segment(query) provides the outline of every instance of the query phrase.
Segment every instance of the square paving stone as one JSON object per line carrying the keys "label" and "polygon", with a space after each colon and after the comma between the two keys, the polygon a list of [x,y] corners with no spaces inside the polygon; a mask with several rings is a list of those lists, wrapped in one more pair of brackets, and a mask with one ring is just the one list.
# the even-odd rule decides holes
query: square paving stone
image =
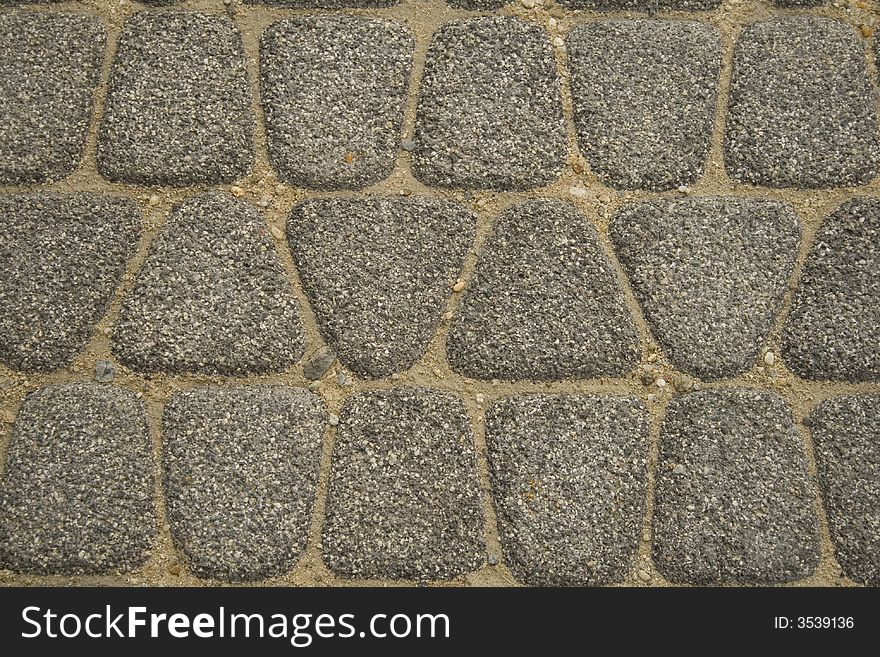
{"label": "square paving stone", "polygon": [[462,402],[451,393],[405,387],[392,390],[375,390],[355,394],[347,400],[341,411],[330,475],[323,537],[324,559],[331,570],[341,576],[351,578],[448,579],[479,568],[485,559],[484,526],[472,430]]}
{"label": "square paving stone", "polygon": [[325,419],[324,405],[317,396],[299,389],[271,386],[239,386],[231,388],[202,388],[176,394],[165,408],[163,426],[166,443],[164,459],[167,503],[172,536],[188,558],[190,570],[198,576],[237,581],[258,579],[288,571],[305,549],[315,495]]}
{"label": "square paving stone", "polygon": [[480,17],[444,25],[435,36],[428,52],[417,115],[412,165],[414,174],[423,183],[433,186],[519,190],[550,184],[558,178],[565,161],[567,146],[559,84],[552,45],[546,30],[511,17]]}
{"label": "square paving stone", "polygon": [[601,584],[623,580],[633,565],[640,539],[645,506],[648,441],[648,411],[636,397],[538,395],[502,399],[487,410],[486,419],[489,470],[502,545],[506,561],[517,578],[527,584],[547,586]]}
{"label": "square paving stone", "polygon": [[860,197],[843,204],[821,224],[806,260],[782,335],[782,355],[787,366],[801,377],[814,380],[880,381],[880,198]]}
{"label": "square paving stone", "polygon": [[309,200],[295,207],[289,220],[287,233],[300,276],[322,334],[344,366],[363,376],[377,378],[408,369],[423,355],[438,327],[443,310],[474,238],[475,217],[463,207],[450,202],[423,198],[374,198]]}
{"label": "square paving stone", "polygon": [[147,560],[156,531],[152,448],[143,403],[130,391],[120,387],[88,383],[50,385],[27,396],[15,422],[0,491],[0,567],[17,571],[40,574],[104,574],[135,569]]}
{"label": "square paving stone", "polygon": [[874,93],[869,82],[864,44],[852,27],[840,21],[821,17],[787,16],[751,24],[744,28],[735,46],[725,145],[725,157],[728,173],[738,180],[756,185],[809,188],[861,185],[868,182],[876,175],[880,157]]}
{"label": "square paving stone", "polygon": [[124,23],[109,81],[105,113],[100,132],[97,161],[99,172],[108,180],[149,185],[186,185],[230,182],[250,172],[253,158],[253,119],[250,87],[246,72],[241,35],[230,18],[183,11],[139,12]]}
{"label": "square paving stone", "polygon": [[128,260],[135,250],[142,229],[136,203],[128,199],[85,193],[37,193],[7,196],[0,198],[0,299],[0,362],[25,372],[46,372],[64,367],[86,346],[98,321],[104,316],[120,282]]}
{"label": "square paving stone", "polygon": [[300,358],[303,351],[303,334],[293,290],[283,271],[265,221],[256,208],[225,193],[211,192],[187,200],[175,207],[154,243],[129,295],[125,298],[113,336],[113,352],[119,360],[136,371],[236,375],[284,371]]}
{"label": "square paving stone", "polygon": [[358,189],[381,181],[392,172],[399,146],[414,44],[410,31],[400,23],[353,16],[329,16],[290,19],[273,24],[263,34],[261,45],[262,96],[271,164],[285,182],[298,186],[321,189]]}
{"label": "square paving stone", "polygon": [[721,48],[718,33],[708,25],[696,22],[657,20],[616,20],[587,24],[573,29],[567,42],[575,120],[580,148],[591,168],[605,184],[616,188],[664,190],[692,184],[703,172],[713,130],[720,68]]}
{"label": "square paving stone", "polygon": [[102,22],[97,17],[58,13],[40,13],[29,11],[12,11],[0,14],[0,184],[39,183],[61,179],[73,172],[80,163],[92,113],[94,89],[99,83],[106,36]]}
{"label": "square paving stone", "polygon": [[447,340],[447,358],[454,371],[475,379],[522,379],[553,380],[621,375],[635,366],[639,351],[639,337],[612,266],[598,242],[598,236],[591,223],[570,204],[552,199],[533,199],[510,208],[501,215],[480,256],[474,278],[467,289]]}
{"label": "square paving stone", "polygon": [[880,586],[880,397],[867,395],[838,397],[821,403],[811,415],[811,428],[820,483],[827,512],[830,532],[837,559],[847,576],[857,582],[870,586]]}
{"label": "square paving stone", "polygon": [[661,427],[653,522],[653,557],[658,570],[671,582],[701,584],[769,584],[796,580],[811,576],[819,561],[819,533],[815,507],[815,495],[807,473],[803,441],[794,426],[790,409],[781,397],[771,392],[738,388],[700,391],[672,399]]}
{"label": "square paving stone", "polygon": [[697,198],[650,201],[623,206],[610,225],[610,236],[653,334],[677,369],[710,381],[747,372],[754,363],[781,306],[799,248],[801,233],[799,219],[788,205],[772,200],[726,197]]}

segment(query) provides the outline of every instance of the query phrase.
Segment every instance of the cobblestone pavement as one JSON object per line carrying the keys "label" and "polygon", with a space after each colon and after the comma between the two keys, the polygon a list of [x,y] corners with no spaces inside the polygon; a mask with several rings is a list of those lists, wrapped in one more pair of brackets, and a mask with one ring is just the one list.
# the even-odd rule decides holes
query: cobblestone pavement
{"label": "cobblestone pavement", "polygon": [[880,3],[872,0],[206,0],[0,2],[0,584],[207,584],[227,581],[282,585],[381,583],[484,585],[880,584],[880,37]]}

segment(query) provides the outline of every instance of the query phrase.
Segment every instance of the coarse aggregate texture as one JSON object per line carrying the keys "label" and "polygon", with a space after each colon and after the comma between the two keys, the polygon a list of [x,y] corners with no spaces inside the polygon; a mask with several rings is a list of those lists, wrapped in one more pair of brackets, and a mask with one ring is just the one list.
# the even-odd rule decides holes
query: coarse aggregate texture
{"label": "coarse aggregate texture", "polygon": [[751,368],[780,309],[800,243],[801,232],[799,219],[788,205],[774,200],[730,197],[701,197],[695,198],[647,201],[626,205],[616,214],[609,231],[619,260],[626,272],[652,332],[676,368],[707,380],[735,376]]}
{"label": "coarse aggregate texture", "polygon": [[607,185],[615,188],[665,190],[693,184],[703,172],[708,154],[715,115],[722,48],[717,31],[704,23],[689,21],[649,20],[613,20],[580,25],[573,29],[567,40],[575,121],[581,152],[594,173]]}
{"label": "coarse aggregate texture", "polygon": [[390,7],[398,4],[399,0],[243,0],[244,4],[255,5],[264,5],[283,8],[308,9],[312,8],[317,9],[374,8],[381,8]]}
{"label": "coarse aggregate texture", "polygon": [[303,332],[291,286],[286,279],[263,217],[253,205],[224,193],[210,192],[190,198],[176,206],[153,244],[145,262],[123,304],[113,335],[113,353],[123,363],[136,371],[233,375],[284,371],[303,355]]}
{"label": "coarse aggregate texture", "polygon": [[813,7],[825,4],[827,0],[772,0],[773,4],[778,7],[789,8],[800,8]]}
{"label": "coarse aggregate texture", "polygon": [[472,429],[461,401],[450,393],[420,388],[400,387],[393,390],[375,390],[355,394],[347,400],[341,411],[332,461],[322,542],[325,562],[332,571],[343,577],[375,578],[446,579],[477,569],[485,560],[483,520]]}
{"label": "coarse aggregate texture", "polygon": [[147,560],[156,532],[152,450],[143,403],[130,390],[91,382],[50,385],[27,396],[15,422],[0,490],[0,567],[22,572],[45,574],[103,574],[134,569]]}
{"label": "coarse aggregate texture", "polygon": [[880,154],[875,93],[870,84],[863,41],[852,27],[841,21],[829,18],[794,15],[757,22],[744,27],[735,47],[724,151],[727,171],[735,179],[752,184],[773,187],[820,188],[866,184],[877,174]]}
{"label": "coarse aggregate texture", "polygon": [[880,381],[880,197],[858,197],[843,204],[822,222],[807,257],[782,334],[782,353],[786,365],[801,377],[813,380]]}
{"label": "coarse aggregate texture", "polygon": [[660,573],[672,582],[708,585],[727,584],[768,584],[797,580],[811,575],[819,561],[819,534],[814,491],[808,477],[803,443],[793,424],[791,412],[785,401],[774,392],[739,388],[698,391],[672,399],[661,427],[653,519],[653,559]]}
{"label": "coarse aggregate texture", "polygon": [[588,9],[613,11],[628,10],[652,13],[665,10],[692,11],[706,11],[717,8],[721,4],[721,0],[558,0],[559,4],[570,9]]}
{"label": "coarse aggregate texture", "polygon": [[451,7],[473,11],[485,11],[502,8],[509,0],[446,0],[447,4]]}
{"label": "coarse aggregate texture", "polygon": [[60,13],[47,13],[21,10],[0,13],[0,184],[38,183],[59,180],[69,175],[80,163],[92,112],[94,90],[100,80],[100,71],[107,33],[97,17]]}
{"label": "coarse aggregate texture", "polygon": [[361,376],[377,378],[407,369],[423,355],[440,322],[444,305],[460,272],[465,255],[473,243],[475,224],[474,216],[463,207],[451,202],[417,197],[370,197],[357,199],[311,199],[295,207],[288,222],[287,235],[302,282],[322,334],[344,365]]}
{"label": "coarse aggregate texture", "polygon": [[453,370],[474,379],[514,379],[556,380],[621,375],[636,365],[639,352],[639,337],[611,263],[602,251],[595,228],[572,204],[542,197],[513,206],[499,217],[477,263],[477,268],[452,325],[447,342],[447,358]]}
{"label": "coarse aggregate texture", "polygon": [[486,413],[486,436],[490,477],[505,560],[518,580],[535,585],[597,585],[623,580],[633,565],[639,543],[645,503],[648,444],[648,412],[643,403],[634,396],[538,395],[507,397],[493,404]]}

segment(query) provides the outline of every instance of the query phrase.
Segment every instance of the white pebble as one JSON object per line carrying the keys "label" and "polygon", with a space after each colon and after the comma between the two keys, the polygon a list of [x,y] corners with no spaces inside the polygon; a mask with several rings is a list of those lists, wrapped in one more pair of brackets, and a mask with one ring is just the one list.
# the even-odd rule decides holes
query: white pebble
{"label": "white pebble", "polygon": [[527,9],[532,9],[536,6],[535,0],[521,0],[521,5]]}
{"label": "white pebble", "polygon": [[771,351],[767,351],[764,355],[763,360],[766,365],[771,366],[775,363],[775,354]]}
{"label": "white pebble", "polygon": [[553,40],[553,45],[556,47],[560,48],[564,46],[564,40],[560,37],[556,36]]}
{"label": "white pebble", "polygon": [[582,187],[574,186],[569,189],[569,193],[573,196],[580,198],[588,198],[589,194],[588,190]]}
{"label": "white pebble", "polygon": [[554,30],[556,29],[558,24],[556,19],[552,17],[551,16],[548,20],[547,25],[550,30]]}
{"label": "white pebble", "polygon": [[660,388],[664,388],[667,384],[666,380],[664,378],[660,377],[661,378],[656,379],[655,384]]}

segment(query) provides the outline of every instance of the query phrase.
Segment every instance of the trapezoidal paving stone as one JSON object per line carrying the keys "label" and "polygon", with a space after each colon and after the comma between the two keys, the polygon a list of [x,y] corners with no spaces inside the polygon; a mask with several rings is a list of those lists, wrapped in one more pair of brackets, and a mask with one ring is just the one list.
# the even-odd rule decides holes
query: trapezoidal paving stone
{"label": "trapezoidal paving stone", "polygon": [[604,584],[623,580],[631,569],[639,544],[645,504],[648,445],[648,411],[637,397],[566,395],[539,395],[506,398],[494,403],[485,413],[489,471],[501,542],[506,561],[516,578],[525,583],[544,586]]}
{"label": "trapezoidal paving stone", "polygon": [[619,259],[628,276],[651,331],[676,368],[709,381],[744,373],[753,365],[780,308],[798,252],[801,234],[800,222],[790,206],[774,200],[727,197],[704,197],[640,202],[624,206],[613,219],[609,232]]}
{"label": "trapezoidal paving stone", "polygon": [[714,123],[721,54],[720,39],[715,29],[700,22],[657,20],[612,20],[576,26],[567,39],[568,60],[571,71],[572,100],[580,150],[592,170],[608,186],[626,189],[666,190],[694,183],[704,170]]}
{"label": "trapezoidal paving stone", "polygon": [[284,181],[297,186],[320,189],[358,189],[381,181],[392,172],[398,150],[414,46],[412,33],[401,23],[355,16],[322,16],[287,19],[273,24],[262,34],[261,47],[262,102],[265,114],[269,155],[272,166]]}
{"label": "trapezoidal paving stone", "polygon": [[864,585],[873,586],[880,585],[880,397],[867,395],[837,397],[821,403],[811,414],[811,430],[819,478],[828,518],[829,529],[837,560],[849,578]]}
{"label": "trapezoidal paving stone", "polygon": [[92,383],[64,383],[41,388],[26,397],[14,425],[0,492],[0,567],[34,574],[104,574],[133,570],[147,560],[156,532],[152,449],[144,405],[131,390]]}
{"label": "trapezoidal paving stone", "polygon": [[105,114],[100,130],[97,157],[98,172],[109,180],[136,184],[181,186],[230,182],[250,172],[254,155],[251,91],[247,76],[241,35],[230,17],[186,11],[142,12],[135,14],[124,23],[108,85]]}
{"label": "trapezoidal paving stone", "polygon": [[725,141],[725,160],[728,173],[741,182],[772,187],[822,188],[865,184],[875,176],[880,162],[880,144],[874,94],[869,81],[863,41],[852,27],[841,21],[822,17],[787,16],[746,25],[738,39],[735,48]]}
{"label": "trapezoidal paving stone", "polygon": [[94,88],[99,84],[107,31],[97,17],[71,14],[24,11],[11,11],[0,14],[0,184],[42,183],[61,179],[72,173],[80,163],[91,118]]}
{"label": "trapezoidal paving stone", "polygon": [[640,346],[639,337],[611,263],[602,251],[595,228],[572,204],[552,199],[533,199],[512,207],[500,215],[479,259],[474,277],[464,296],[447,338],[447,358],[453,370],[474,379],[518,379],[557,380],[621,375],[636,365]]}
{"label": "trapezoidal paving stone", "polygon": [[238,386],[230,388],[205,387],[176,394],[165,407],[163,425],[165,440],[164,461],[167,504],[172,537],[188,559],[190,571],[199,576],[232,581],[255,580],[283,573],[293,566],[305,548],[313,508],[326,412],[320,398],[304,390],[277,386]]}
{"label": "trapezoidal paving stone", "polygon": [[740,388],[704,390],[673,398],[661,426],[653,520],[653,559],[660,573],[672,582],[706,585],[782,583],[811,576],[819,561],[819,530],[815,507],[815,495],[807,473],[803,442],[794,426],[789,407],[777,393]]}
{"label": "trapezoidal paving stone", "polygon": [[151,372],[216,374],[230,376],[284,371],[302,357],[303,335],[297,304],[283,271],[265,221],[256,208],[225,193],[211,192],[190,198],[173,208],[169,219],[156,238],[132,288],[124,300],[113,335],[112,352],[123,364],[137,371]]}
{"label": "trapezoidal paving stone", "polygon": [[880,381],[880,198],[859,197],[843,204],[821,223],[808,255],[797,287],[792,298],[791,310],[782,333],[781,345],[784,363],[799,376],[810,380]]}
{"label": "trapezoidal paving stone", "polygon": [[560,175],[566,156],[567,146],[560,91],[552,45],[544,28],[509,17],[480,17],[443,25],[435,36],[428,51],[417,114],[412,165],[414,176],[426,185],[446,187],[521,190],[551,184]]}
{"label": "trapezoidal paving stone", "polygon": [[341,198],[308,200],[295,207],[288,222],[287,235],[302,282],[322,334],[343,365],[362,376],[380,378],[409,368],[423,355],[440,322],[441,315],[474,237],[475,217],[463,207],[450,202],[425,198],[368,198],[354,199]]}
{"label": "trapezoidal paving stone", "polygon": [[348,399],[341,410],[329,479],[322,544],[324,560],[334,573],[349,578],[448,579],[479,568],[485,558],[483,518],[472,429],[462,402],[450,393],[425,389],[403,387],[390,390],[375,390],[357,393]]}
{"label": "trapezoidal paving stone", "polygon": [[0,197],[0,272],[0,361],[12,368],[27,372],[47,372],[67,366],[87,344],[97,323],[107,311],[124,272],[128,260],[133,254],[140,236],[141,220],[135,203],[128,199],[81,192],[66,194],[40,192]]}

